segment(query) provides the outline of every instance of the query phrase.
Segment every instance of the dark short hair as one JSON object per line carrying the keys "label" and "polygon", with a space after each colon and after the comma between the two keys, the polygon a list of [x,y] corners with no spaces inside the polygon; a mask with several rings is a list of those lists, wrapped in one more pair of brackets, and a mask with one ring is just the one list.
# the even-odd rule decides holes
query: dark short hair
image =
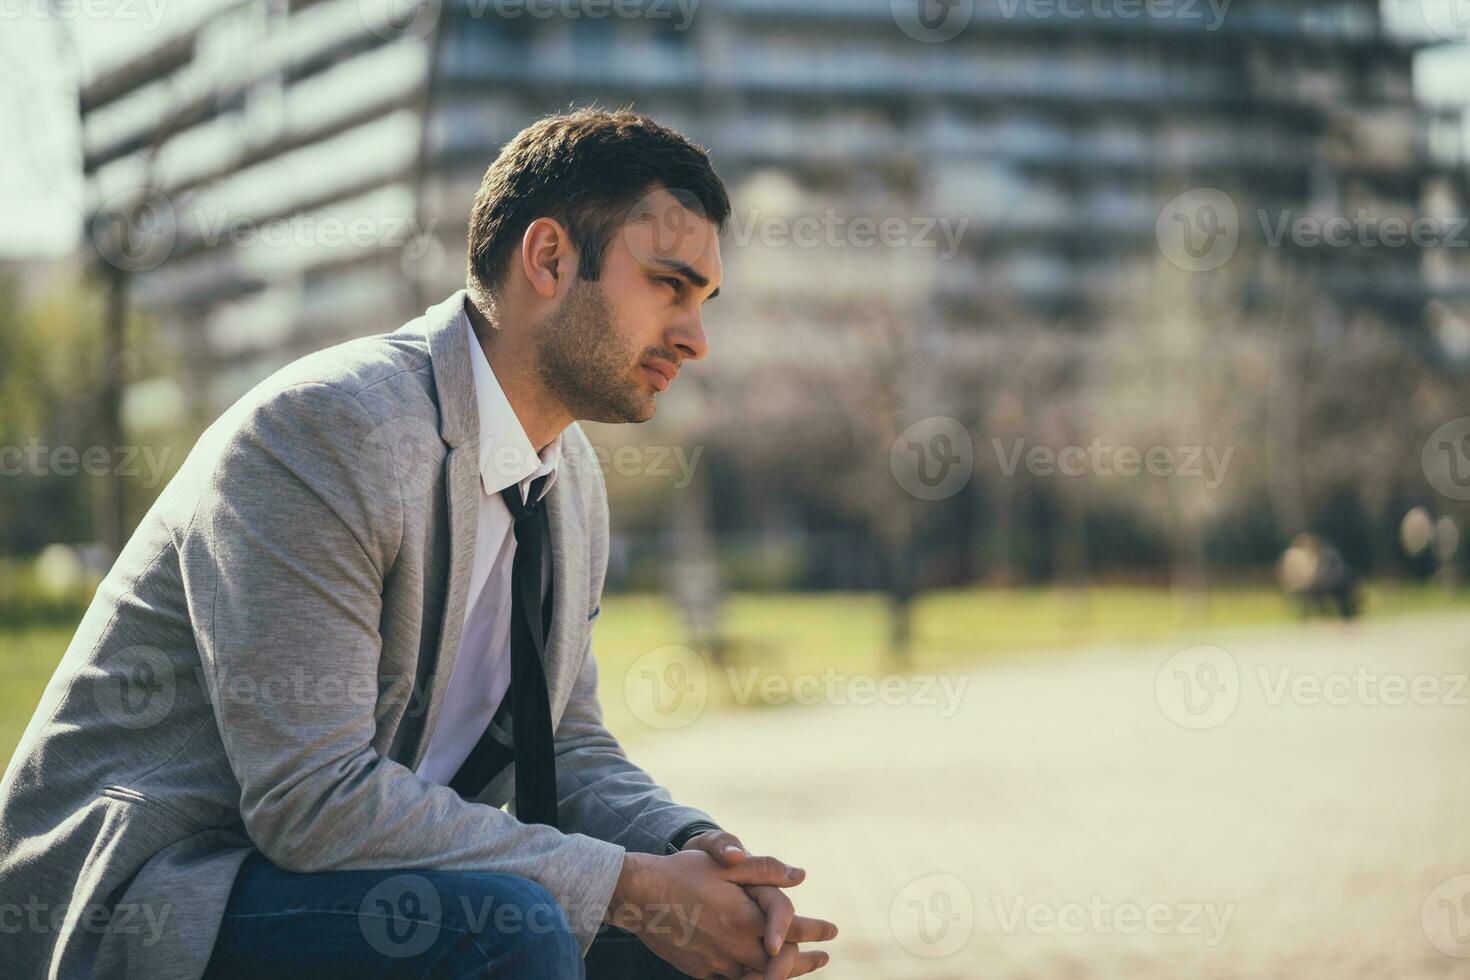
{"label": "dark short hair", "polygon": [[683,205],[701,214],[722,232],[730,213],[730,202],[705,150],[674,130],[632,110],[579,109],[542,118],[513,137],[487,169],[475,199],[469,223],[467,285],[473,295],[491,296],[504,282],[509,264],[528,226],[540,217],[552,217],[563,223],[579,253],[579,278],[600,280],[607,244],[642,196],[660,187],[674,192]]}

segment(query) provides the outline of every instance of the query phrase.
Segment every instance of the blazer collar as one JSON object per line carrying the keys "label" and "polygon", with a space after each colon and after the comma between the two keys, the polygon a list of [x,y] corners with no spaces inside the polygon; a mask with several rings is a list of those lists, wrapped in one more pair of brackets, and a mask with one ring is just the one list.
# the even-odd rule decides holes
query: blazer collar
{"label": "blazer collar", "polygon": [[476,436],[479,425],[477,404],[468,339],[462,322],[467,292],[461,288],[440,304],[428,309],[425,314],[425,331],[440,410],[440,436],[452,450]]}

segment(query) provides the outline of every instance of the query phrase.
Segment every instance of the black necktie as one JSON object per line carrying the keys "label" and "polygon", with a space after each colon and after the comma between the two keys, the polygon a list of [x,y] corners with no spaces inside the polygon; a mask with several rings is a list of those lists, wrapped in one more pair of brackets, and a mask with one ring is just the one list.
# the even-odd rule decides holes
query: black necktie
{"label": "black necktie", "polygon": [[[542,606],[541,589],[543,557],[549,537],[549,523],[541,493],[549,475],[532,482],[528,501],[522,501],[519,483],[507,487],[500,492],[513,518],[516,547],[512,570],[511,652],[512,677],[509,695],[514,745],[516,813],[521,822],[558,826],[554,741],[549,700],[543,665],[547,623]],[[467,799],[476,796],[507,761],[502,747],[492,737],[488,727],[449,785]],[[503,717],[504,703],[496,718]]]}

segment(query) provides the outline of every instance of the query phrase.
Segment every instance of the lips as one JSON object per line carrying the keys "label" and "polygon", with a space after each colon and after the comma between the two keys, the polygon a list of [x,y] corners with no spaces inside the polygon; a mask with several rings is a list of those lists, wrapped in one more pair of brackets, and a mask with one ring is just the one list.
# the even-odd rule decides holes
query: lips
{"label": "lips", "polygon": [[670,385],[677,375],[679,369],[665,360],[644,361],[641,366],[647,371],[660,391],[667,390]]}

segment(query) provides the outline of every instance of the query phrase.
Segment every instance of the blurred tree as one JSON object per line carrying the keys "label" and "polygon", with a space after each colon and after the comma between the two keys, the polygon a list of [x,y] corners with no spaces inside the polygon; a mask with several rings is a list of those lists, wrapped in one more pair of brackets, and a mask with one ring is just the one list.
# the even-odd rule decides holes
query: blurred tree
{"label": "blurred tree", "polygon": [[7,491],[0,495],[0,552],[32,553],[51,541],[87,541],[92,523],[92,482],[82,478],[57,478],[50,472],[52,449],[87,446],[95,420],[92,386],[99,370],[96,334],[98,307],[95,295],[82,289],[24,306],[18,277],[0,270],[0,446],[6,450],[2,480]]}
{"label": "blurred tree", "polygon": [[[159,370],[166,374],[171,360],[160,348],[147,319],[135,313],[126,323],[123,349],[110,365],[106,345],[101,343],[104,295],[98,284],[83,278],[27,300],[14,271],[0,269],[0,445],[5,451],[0,478],[0,554],[31,554],[50,543],[86,543],[95,540],[106,518],[98,509],[112,506],[104,484],[120,469],[130,490],[126,519],[133,520],[148,506],[166,474],[145,471],[145,460],[166,462],[174,455],[155,445],[129,459],[124,440],[106,436],[102,424],[101,379],[110,372],[130,383]],[[89,447],[106,449],[109,472],[99,475],[81,462]],[[169,432],[170,439],[187,439],[188,433]]]}

